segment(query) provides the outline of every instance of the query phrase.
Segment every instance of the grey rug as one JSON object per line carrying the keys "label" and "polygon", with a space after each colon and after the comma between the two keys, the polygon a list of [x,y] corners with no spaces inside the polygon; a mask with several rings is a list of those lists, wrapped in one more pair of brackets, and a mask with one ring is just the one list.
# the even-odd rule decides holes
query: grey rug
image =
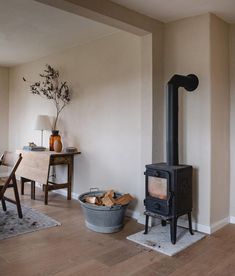
{"label": "grey rug", "polygon": [[15,205],[11,203],[7,202],[7,210],[5,213],[0,206],[0,240],[12,237],[23,234],[32,232],[51,227],[62,225],[57,221],[44,214],[43,214],[36,210],[28,207],[22,206],[23,218],[21,219],[18,218],[17,210]]}
{"label": "grey rug", "polygon": [[127,239],[142,245],[151,249],[167,255],[172,256],[176,254],[198,241],[205,237],[205,234],[200,233],[194,230],[194,235],[191,235],[187,229],[182,227],[177,226],[177,241],[175,245],[172,244],[170,240],[170,225],[168,224],[164,228],[160,224],[149,229],[149,233],[146,235],[143,234],[144,230],[135,234],[128,236]]}

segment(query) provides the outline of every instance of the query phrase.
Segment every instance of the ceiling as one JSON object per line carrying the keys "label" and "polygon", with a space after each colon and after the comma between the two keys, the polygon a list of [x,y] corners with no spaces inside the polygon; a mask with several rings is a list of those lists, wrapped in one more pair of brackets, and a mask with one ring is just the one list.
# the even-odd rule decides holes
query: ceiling
{"label": "ceiling", "polygon": [[[48,55],[60,52],[66,49],[74,47],[100,38],[118,31],[117,29],[65,11],[31,0],[0,0],[0,66],[13,66],[32,61]],[[235,0],[113,0],[111,1],[152,17],[164,22],[168,22],[187,17],[210,12],[214,13],[229,23],[235,23]]]}
{"label": "ceiling", "polygon": [[0,0],[0,66],[12,66],[29,62],[48,55],[83,44],[118,31],[117,29],[61,10],[30,0]]}
{"label": "ceiling", "polygon": [[131,9],[159,20],[164,22],[168,22],[188,17],[210,12],[215,14],[229,23],[235,23],[235,0],[111,0],[111,1],[119,4]]}

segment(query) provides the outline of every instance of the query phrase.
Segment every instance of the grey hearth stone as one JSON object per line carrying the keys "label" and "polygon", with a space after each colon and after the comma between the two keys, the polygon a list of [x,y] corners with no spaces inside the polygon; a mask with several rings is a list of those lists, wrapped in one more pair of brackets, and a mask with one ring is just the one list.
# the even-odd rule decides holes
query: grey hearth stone
{"label": "grey hearth stone", "polygon": [[148,234],[143,234],[144,230],[132,235],[128,236],[127,239],[144,246],[155,251],[162,253],[169,256],[173,256],[198,241],[205,237],[207,235],[194,231],[194,235],[191,235],[187,229],[182,227],[177,226],[177,240],[175,245],[171,244],[170,233],[170,226],[168,223],[164,228],[160,224],[151,228],[150,227]]}

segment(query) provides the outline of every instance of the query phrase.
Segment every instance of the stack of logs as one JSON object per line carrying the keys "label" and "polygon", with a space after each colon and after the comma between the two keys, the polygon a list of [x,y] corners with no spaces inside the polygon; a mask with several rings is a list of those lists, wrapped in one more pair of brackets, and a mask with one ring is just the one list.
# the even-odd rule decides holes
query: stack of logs
{"label": "stack of logs", "polygon": [[129,194],[124,194],[119,197],[117,197],[115,196],[115,192],[112,190],[111,190],[98,196],[88,196],[85,198],[85,202],[92,204],[94,204],[100,206],[108,206],[110,207],[116,205],[125,205],[129,203],[133,200],[133,197]]}

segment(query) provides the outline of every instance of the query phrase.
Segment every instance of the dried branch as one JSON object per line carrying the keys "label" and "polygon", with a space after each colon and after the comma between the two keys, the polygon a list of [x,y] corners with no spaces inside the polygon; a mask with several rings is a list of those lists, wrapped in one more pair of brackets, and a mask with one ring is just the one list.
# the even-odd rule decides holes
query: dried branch
{"label": "dried branch", "polygon": [[[71,93],[66,81],[64,82],[59,82],[59,71],[54,69],[53,67],[47,64],[46,63],[46,68],[43,73],[39,74],[43,81],[39,81],[34,83],[30,85],[30,92],[34,95],[38,95],[45,98],[49,100],[52,100],[56,108],[56,116],[53,128],[53,130],[57,130],[56,129],[58,118],[61,112],[65,107],[71,100]],[[23,76],[23,80],[27,82],[27,81]]]}

